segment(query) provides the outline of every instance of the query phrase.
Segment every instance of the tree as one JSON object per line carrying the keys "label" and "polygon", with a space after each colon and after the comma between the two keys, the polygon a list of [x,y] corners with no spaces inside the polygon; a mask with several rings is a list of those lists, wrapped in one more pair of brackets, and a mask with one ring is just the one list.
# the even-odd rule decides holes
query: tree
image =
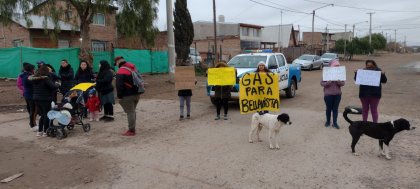
{"label": "tree", "polygon": [[[154,35],[147,32],[154,32],[153,21],[150,21],[150,19],[154,20],[157,16],[156,6],[159,0],[97,0],[93,1],[79,0],[36,0],[32,1],[24,0],[2,0],[0,4],[0,22],[6,25],[10,23],[14,13],[23,13],[23,16],[27,22],[29,27],[32,23],[29,16],[31,13],[44,15],[45,18],[50,17],[55,27],[52,31],[45,30],[52,37],[56,36],[60,32],[60,28],[58,22],[63,19],[62,15],[71,5],[75,8],[78,16],[76,21],[72,21],[77,24],[80,31],[82,39],[81,50],[79,57],[86,60],[92,60],[92,57],[90,53],[90,39],[89,32],[93,17],[97,13],[109,13],[117,8],[111,3],[115,3],[122,9],[122,13],[118,20],[119,30],[125,35],[129,37],[138,35],[142,37],[144,36],[148,37],[147,41],[150,41],[149,37],[154,37]],[[63,7],[55,6],[58,1],[65,1],[65,6]],[[132,23],[139,20],[146,21],[140,25]],[[140,32],[132,32],[133,28]],[[36,6],[42,3],[46,6]],[[125,16],[130,16],[129,18],[125,18]],[[126,14],[128,12],[131,14]]]}
{"label": "tree", "polygon": [[154,45],[154,41],[155,37],[159,30],[152,24],[157,17],[157,10],[156,6],[160,0],[136,1],[126,1],[121,4],[122,10],[120,13],[118,13],[116,18],[117,22],[117,26],[119,34],[128,37],[136,37],[140,38],[144,46],[149,46]]}
{"label": "tree", "polygon": [[189,58],[190,44],[191,46],[194,36],[194,30],[190,14],[187,7],[187,0],[176,0],[175,4],[174,19],[174,25],[175,45],[175,49],[177,56],[177,65],[182,64],[186,64],[186,63]]}

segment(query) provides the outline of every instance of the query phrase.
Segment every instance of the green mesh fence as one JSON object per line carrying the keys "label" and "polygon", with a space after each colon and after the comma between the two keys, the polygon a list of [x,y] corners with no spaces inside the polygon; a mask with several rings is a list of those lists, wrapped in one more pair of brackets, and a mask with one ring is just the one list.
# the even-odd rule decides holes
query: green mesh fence
{"label": "green mesh fence", "polygon": [[99,64],[101,60],[106,60],[111,65],[113,65],[113,62],[111,57],[111,53],[109,52],[92,52],[93,58],[93,68],[94,72],[98,72],[99,70]]}
{"label": "green mesh fence", "polygon": [[[52,65],[57,72],[58,72],[60,65],[61,59],[67,59],[76,73],[79,65],[79,59],[78,57],[80,50],[79,48],[67,48],[57,49],[39,48],[17,47],[15,48],[0,48],[0,71],[0,78],[16,78],[21,71],[23,62],[27,62],[36,65],[36,62],[41,60]],[[93,58],[93,67],[94,71],[99,71],[99,62],[102,60],[106,60],[113,66],[113,57],[122,56],[129,62],[134,63],[141,73],[168,73],[168,55],[167,51],[134,50],[126,49],[114,49],[114,53],[108,52],[92,52]]]}
{"label": "green mesh fence", "polygon": [[16,78],[21,71],[22,66],[21,61],[21,57],[20,48],[3,48],[5,49],[0,49],[0,68],[1,66],[0,73],[0,77],[3,78]]}

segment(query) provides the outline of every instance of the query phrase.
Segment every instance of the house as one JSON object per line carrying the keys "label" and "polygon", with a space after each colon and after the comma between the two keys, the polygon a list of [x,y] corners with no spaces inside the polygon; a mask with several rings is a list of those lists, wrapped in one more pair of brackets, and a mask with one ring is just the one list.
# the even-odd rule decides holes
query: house
{"label": "house", "polygon": [[193,23],[194,29],[194,37],[192,47],[196,48],[202,57],[203,59],[207,57],[208,53],[212,53],[216,51],[221,55],[221,59],[226,60],[230,59],[233,56],[240,53],[246,49],[259,49],[262,39],[261,37],[262,33],[261,29],[265,27],[257,25],[242,23],[226,23],[219,15],[219,21],[216,26],[217,30],[217,48],[215,48],[214,41],[214,27],[213,22],[203,21],[198,21]]}
{"label": "house", "polygon": [[[335,33],[315,32],[303,32],[303,41],[306,46],[311,47],[311,44],[314,48],[314,49],[315,54],[321,55],[322,53],[327,52],[332,48],[336,47],[335,46],[335,39],[334,41],[332,37],[334,34]],[[313,43],[312,45],[312,41],[313,39]]]}
{"label": "house", "polygon": [[[80,22],[75,7],[69,5],[63,0],[57,0],[54,6],[63,9],[63,14],[59,19],[58,25],[60,28],[58,35],[55,39],[49,35],[54,28],[52,20],[49,14],[47,0],[35,7],[40,10],[38,15],[31,11],[27,12],[32,23],[29,27],[22,16],[17,14],[13,17],[11,25],[9,26],[0,25],[0,47],[5,48],[23,46],[41,48],[57,48],[80,47],[82,41],[80,33]],[[116,42],[117,34],[115,17],[117,8],[110,6],[111,14],[101,13],[96,13],[93,18],[89,33],[90,39],[89,43],[92,51],[109,51]]]}
{"label": "house", "polygon": [[298,45],[298,44],[297,40],[299,35],[299,31],[295,30],[294,29],[292,24],[287,24],[289,25],[281,25],[265,26],[262,30],[262,37],[261,48],[265,48],[276,49],[280,47],[281,48],[294,47]]}

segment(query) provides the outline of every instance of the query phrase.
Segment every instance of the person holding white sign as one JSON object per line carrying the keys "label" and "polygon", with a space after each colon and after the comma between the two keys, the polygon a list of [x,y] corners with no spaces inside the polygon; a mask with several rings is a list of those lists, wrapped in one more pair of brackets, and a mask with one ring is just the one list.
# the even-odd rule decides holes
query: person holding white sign
{"label": "person holding white sign", "polygon": [[[366,66],[363,70],[379,71],[381,72],[380,81],[380,82],[379,86],[375,86],[361,85],[359,87],[359,97],[361,101],[362,105],[362,113],[363,121],[367,121],[369,110],[370,109],[372,115],[372,119],[374,123],[378,123],[378,110],[377,112],[379,102],[381,97],[381,84],[387,82],[387,78],[384,71],[383,71],[379,68],[374,60],[366,60],[365,64]],[[354,80],[356,81],[357,75],[357,69],[355,72]]]}
{"label": "person holding white sign", "polygon": [[[320,85],[324,87],[324,99],[326,107],[326,118],[325,127],[329,127],[331,124],[331,111],[333,114],[333,124],[332,126],[337,129],[339,129],[340,128],[337,122],[339,104],[341,100],[341,87],[345,85],[345,81],[321,81]],[[334,60],[329,63],[329,67],[336,67],[340,66],[340,64],[338,60]]]}

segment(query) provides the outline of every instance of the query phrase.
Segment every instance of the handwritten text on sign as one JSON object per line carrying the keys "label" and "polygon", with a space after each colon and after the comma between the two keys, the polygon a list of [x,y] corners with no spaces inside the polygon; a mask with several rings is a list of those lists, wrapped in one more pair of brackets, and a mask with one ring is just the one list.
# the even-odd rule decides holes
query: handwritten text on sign
{"label": "handwritten text on sign", "polygon": [[381,71],[363,70],[359,69],[357,72],[356,80],[356,84],[359,85],[377,86],[379,86],[380,85]]}
{"label": "handwritten text on sign", "polygon": [[236,80],[235,69],[232,67],[226,67],[222,68],[209,68],[208,71],[208,85],[218,85],[222,86],[227,85],[234,85],[236,84]]}
{"label": "handwritten text on sign", "polygon": [[323,81],[345,81],[346,79],[346,71],[345,66],[341,66],[337,67],[324,67],[323,70]]}
{"label": "handwritten text on sign", "polygon": [[267,110],[275,111],[279,111],[280,98],[279,95],[279,87],[278,82],[279,78],[278,74],[270,73],[246,73],[242,78],[240,82],[240,89],[239,93],[240,101],[240,110],[241,114],[251,113],[253,112]]}

